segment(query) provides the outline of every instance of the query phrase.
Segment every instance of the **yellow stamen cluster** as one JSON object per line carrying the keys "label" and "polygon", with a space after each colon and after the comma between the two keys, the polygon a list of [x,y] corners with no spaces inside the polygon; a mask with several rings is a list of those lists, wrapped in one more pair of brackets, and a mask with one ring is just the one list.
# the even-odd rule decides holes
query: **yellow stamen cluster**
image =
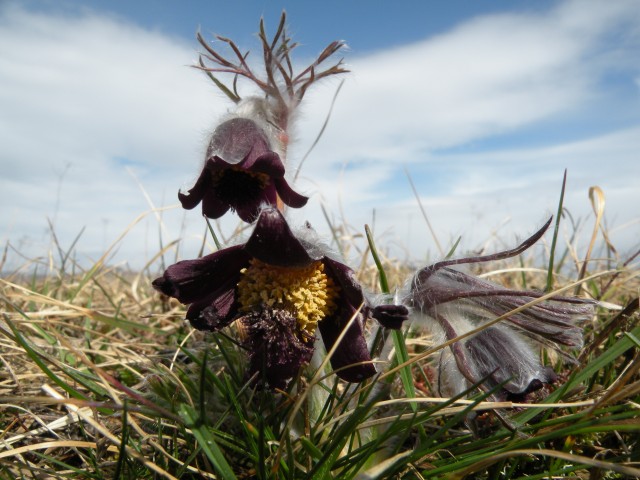
{"label": "yellow stamen cluster", "polygon": [[335,311],[337,307],[335,301],[339,289],[330,278],[324,273],[324,265],[321,261],[313,262],[310,266],[299,268],[271,266],[256,259],[252,259],[249,267],[242,270],[242,277],[238,284],[238,298],[240,305],[240,311],[245,312],[253,311],[262,307],[280,308],[289,311],[294,314],[301,329],[313,335],[318,322]]}

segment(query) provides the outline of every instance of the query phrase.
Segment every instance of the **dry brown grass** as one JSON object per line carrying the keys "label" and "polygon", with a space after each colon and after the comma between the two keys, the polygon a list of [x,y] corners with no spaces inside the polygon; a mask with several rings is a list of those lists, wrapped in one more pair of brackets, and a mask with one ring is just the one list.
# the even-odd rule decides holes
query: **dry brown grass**
{"label": "dry brown grass", "polygon": [[[2,309],[0,345],[0,474],[5,478],[136,478],[214,478],[216,469],[211,459],[216,457],[202,451],[202,442],[177,406],[184,403],[198,410],[200,390],[198,356],[206,347],[224,350],[224,337],[213,344],[210,337],[194,331],[183,321],[183,307],[158,295],[151,287],[148,269],[141,273],[123,272],[98,263],[93,269],[47,268],[49,275],[29,277],[24,272],[0,278]],[[540,438],[539,442],[515,442],[510,456],[504,448],[509,436],[492,439],[502,456],[490,463],[485,457],[449,470],[451,474],[480,472],[483,478],[515,478],[525,475],[542,478],[531,461],[530,447],[537,446],[547,459],[544,470],[584,476],[588,470],[594,478],[634,473],[640,461],[637,414],[640,410],[640,345],[638,341],[638,292],[640,288],[637,261],[589,258],[589,268],[582,274],[573,246],[567,245],[554,282],[556,287],[566,285],[581,275],[603,274],[583,285],[584,292],[606,301],[610,309],[602,309],[586,333],[587,344],[581,358],[583,370],[628,339],[629,345],[567,393],[557,399],[571,404],[557,407],[553,416],[535,417],[540,427],[525,427],[526,435]],[[531,256],[522,260],[491,265],[492,272],[478,272],[508,286],[545,288],[546,267]],[[215,437],[238,478],[257,474],[256,465],[242,456],[225,435],[223,426],[233,424],[227,404],[211,408],[224,419]],[[442,467],[448,454],[434,449],[394,473],[405,478],[420,478]],[[355,267],[366,288],[377,291],[378,273],[366,247],[360,247],[361,262]],[[384,266],[392,287],[404,284],[411,268],[387,258]],[[222,378],[229,366],[216,356],[205,374]],[[461,411],[451,408],[431,415],[424,425],[446,425],[442,419]],[[416,334],[406,342],[416,355],[426,350],[429,341]],[[427,372],[415,366],[416,385],[429,398]],[[317,453],[308,445],[297,443],[289,455],[309,450],[312,460]],[[459,430],[450,427],[451,451],[459,448]],[[356,248],[361,239],[343,235],[340,240]],[[556,425],[569,426],[571,417],[577,427],[560,434]],[[469,438],[469,449],[482,450],[481,445]]]}

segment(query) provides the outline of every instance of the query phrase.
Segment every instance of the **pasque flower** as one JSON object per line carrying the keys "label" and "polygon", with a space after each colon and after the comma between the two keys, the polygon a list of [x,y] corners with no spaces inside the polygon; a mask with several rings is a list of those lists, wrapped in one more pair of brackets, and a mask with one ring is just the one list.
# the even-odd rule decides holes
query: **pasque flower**
{"label": "pasque flower", "polygon": [[192,209],[202,202],[202,214],[213,219],[221,217],[229,210],[235,210],[242,220],[249,223],[255,220],[262,205],[276,205],[278,196],[288,206],[299,208],[306,204],[308,198],[295,192],[289,185],[284,177],[285,167],[279,155],[273,149],[265,130],[253,119],[242,117],[235,117],[220,124],[212,135],[207,151],[205,163],[201,173],[194,186],[186,193],[178,193],[179,199],[184,209]]}
{"label": "pasque flower", "polygon": [[364,335],[365,322],[372,316],[385,326],[397,328],[408,315],[406,307],[399,305],[384,305],[373,307],[368,303],[351,269],[328,255],[315,239],[313,230],[307,225],[298,236],[293,233],[279,210],[268,206],[261,211],[254,230],[246,243],[224,249],[199,259],[182,261],[171,266],[153,284],[154,288],[189,305],[186,317],[194,327],[201,330],[216,331],[239,319],[247,332],[246,344],[250,359],[250,372],[264,374],[271,387],[281,388],[309,361],[314,349],[315,333],[318,328],[327,351],[334,347],[340,335],[345,333],[331,358],[331,364],[339,377],[350,382],[358,382],[374,375],[376,371],[371,361]]}
{"label": "pasque flower", "polygon": [[[582,298],[556,296],[515,313],[473,335],[456,342],[441,351],[438,366],[438,388],[442,396],[458,395],[480,381],[484,391],[499,388],[492,396],[498,400],[518,400],[557,378],[552,369],[541,364],[538,346],[543,345],[558,349],[561,345],[578,349],[582,344],[582,330],[579,324],[592,316],[595,302]],[[543,296],[542,292],[511,290],[454,269],[453,266],[498,260],[518,255],[530,247],[544,234],[550,223],[551,218],[541,229],[515,249],[491,255],[464,258],[439,262],[420,270],[413,278],[405,302],[412,307],[439,340],[448,341],[473,330],[492,320]]]}

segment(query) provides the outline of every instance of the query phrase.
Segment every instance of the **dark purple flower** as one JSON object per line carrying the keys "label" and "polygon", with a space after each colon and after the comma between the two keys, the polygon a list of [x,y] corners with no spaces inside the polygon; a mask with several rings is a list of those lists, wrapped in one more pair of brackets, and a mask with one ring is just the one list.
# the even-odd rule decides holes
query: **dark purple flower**
{"label": "dark purple flower", "polygon": [[[522,400],[526,394],[541,388],[543,384],[555,381],[556,376],[552,369],[541,365],[538,346],[543,345],[557,349],[561,345],[579,349],[582,345],[582,328],[578,325],[592,316],[595,302],[582,298],[556,296],[513,314],[476,334],[456,342],[440,353],[438,390],[445,396],[457,395],[483,380],[483,389],[487,391],[502,384],[500,390],[492,396],[496,399]],[[544,233],[550,224],[551,218],[541,229],[515,249],[491,255],[443,261],[420,270],[413,279],[405,303],[414,308],[417,314],[422,314],[427,325],[441,341],[448,341],[473,330],[492,320],[543,296],[543,292],[511,290],[451,268],[456,265],[484,262],[512,257],[523,252],[534,244]]]}
{"label": "dark purple flower", "polygon": [[205,165],[195,185],[186,194],[179,192],[178,197],[184,209],[192,209],[202,202],[202,211],[205,216],[213,219],[221,217],[230,209],[235,210],[243,221],[252,223],[257,217],[261,206],[265,204],[276,206],[278,196],[286,205],[296,208],[304,206],[308,199],[292,190],[284,177],[285,167],[279,155],[271,149],[269,140],[263,129],[254,121],[247,118],[237,117],[223,123],[215,130],[207,150]]}
{"label": "dark purple flower", "polygon": [[169,267],[162,276],[153,282],[154,288],[189,305],[186,317],[196,329],[216,331],[239,319],[248,331],[247,345],[250,357],[250,373],[263,372],[272,387],[282,388],[311,357],[317,327],[327,351],[331,350],[344,332],[344,336],[331,357],[331,364],[339,377],[350,382],[359,382],[374,375],[376,371],[371,361],[364,335],[365,322],[370,317],[378,319],[383,325],[397,328],[408,313],[405,306],[385,305],[372,308],[366,300],[361,287],[350,268],[327,255],[312,238],[314,232],[308,227],[298,236],[294,235],[278,209],[269,207],[262,210],[254,230],[246,243],[221,250],[199,259],[182,261]]}

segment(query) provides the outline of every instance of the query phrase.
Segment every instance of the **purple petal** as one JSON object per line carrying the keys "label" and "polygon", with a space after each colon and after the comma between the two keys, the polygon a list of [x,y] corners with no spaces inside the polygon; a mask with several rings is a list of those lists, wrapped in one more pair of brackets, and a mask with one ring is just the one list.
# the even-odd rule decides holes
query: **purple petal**
{"label": "purple petal", "polygon": [[219,198],[213,190],[208,190],[205,194],[202,200],[202,214],[208,218],[215,219],[222,217],[230,208],[229,204],[220,200]]}
{"label": "purple petal", "polygon": [[190,189],[186,195],[180,192],[178,194],[179,201],[181,202],[183,208],[188,210],[192,209],[200,203],[205,195],[211,187],[211,176],[206,164],[200,174],[193,188]]}
{"label": "purple petal", "polygon": [[225,159],[217,155],[213,155],[215,156],[208,157],[205,163],[205,168],[211,175],[219,171],[235,167],[237,166],[231,162],[226,161]]}
{"label": "purple petal", "polygon": [[218,171],[232,166],[217,156],[206,160],[205,164],[197,181],[193,188],[189,190],[187,194],[178,193],[178,197],[184,209],[192,209],[201,202],[203,203],[202,207],[203,215],[209,218],[220,218],[229,209],[229,205],[219,199],[214,190],[211,179],[213,174]]}
{"label": "purple petal", "polygon": [[309,265],[312,261],[318,260],[311,257],[305,248],[294,235],[280,211],[272,207],[262,209],[255,228],[245,247],[246,251],[252,256],[265,263],[278,266],[299,267]]}
{"label": "purple petal", "polygon": [[[358,364],[362,362],[372,362],[363,332],[362,312],[359,312],[334,352],[330,359],[331,364],[337,375],[342,379],[349,382],[360,382],[376,374],[376,370],[372,363]],[[319,322],[318,326],[327,352],[331,350],[347,324],[356,313],[356,309],[348,309],[342,308],[338,315],[328,317]]]}
{"label": "purple petal", "polygon": [[253,158],[250,156],[244,161],[239,164],[240,167],[252,172],[265,174],[273,178],[280,178],[284,176],[285,168],[278,154],[269,150],[268,152],[264,153],[257,157]]}
{"label": "purple petal", "polygon": [[153,287],[166,295],[176,298],[183,304],[198,302],[210,296],[212,292],[216,291],[228,284],[237,282],[239,278],[241,269],[248,265],[250,257],[240,244],[219,251],[196,260],[184,260],[168,267],[163,276],[153,281]]}
{"label": "purple petal", "polygon": [[266,204],[275,206],[276,202],[275,195],[275,189],[267,187],[261,194],[250,198],[246,198],[242,204],[238,204],[234,206],[235,211],[242,220],[247,223],[253,223],[259,215],[261,207]]}
{"label": "purple petal", "polygon": [[374,375],[376,371],[372,363],[366,363],[339,370],[344,367],[358,363],[371,361],[363,331],[364,326],[369,310],[360,285],[355,278],[354,273],[349,267],[326,256],[323,260],[326,274],[330,276],[339,288],[339,294],[336,300],[337,312],[332,316],[324,319],[318,324],[325,347],[327,351],[331,350],[346,325],[357,312],[357,317],[346,332],[342,341],[338,346],[330,360],[337,375],[344,380],[351,382],[359,382]]}
{"label": "purple petal", "polygon": [[292,189],[284,178],[276,178],[272,181],[274,181],[278,194],[284,203],[289,206],[293,208],[300,208],[306,205],[308,197],[299,194]]}
{"label": "purple petal", "polygon": [[200,301],[192,303],[188,309],[186,317],[190,322],[193,327],[199,330],[216,331],[230,324],[236,318],[238,311],[238,305],[236,297],[235,282],[228,282]]}
{"label": "purple petal", "polygon": [[207,152],[207,157],[210,158],[216,156],[223,158],[230,164],[238,165],[241,161],[246,163],[246,168],[251,167],[255,160],[264,154],[270,152],[269,143],[265,133],[253,120],[238,117],[224,122],[217,127],[211,139]]}
{"label": "purple petal", "polygon": [[326,256],[323,260],[326,268],[326,272],[337,284],[340,288],[340,297],[338,301],[346,306],[355,310],[361,306],[365,301],[361,285],[356,279],[353,270],[346,265]]}
{"label": "purple petal", "polygon": [[259,180],[249,177],[247,173],[241,173],[237,168],[243,168],[243,164],[236,166],[227,162],[218,156],[213,156],[206,161],[205,169],[212,175],[220,171],[224,176],[215,188],[211,185],[204,195],[203,204],[203,214],[209,218],[219,218],[230,209],[236,211],[242,220],[248,223],[255,221],[259,214],[260,208],[263,204],[275,205],[277,200],[276,189],[270,179],[265,187],[261,186]]}

